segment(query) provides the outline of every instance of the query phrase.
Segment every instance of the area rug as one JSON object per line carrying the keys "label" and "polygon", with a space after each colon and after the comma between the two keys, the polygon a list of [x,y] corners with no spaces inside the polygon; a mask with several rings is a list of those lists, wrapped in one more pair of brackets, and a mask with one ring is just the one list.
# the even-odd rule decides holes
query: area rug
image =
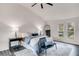
{"label": "area rug", "polygon": [[8,50],[3,50],[5,51],[0,51],[0,56],[16,56]]}
{"label": "area rug", "polygon": [[[69,54],[70,54],[72,50],[71,45],[63,43],[57,42],[56,41],[57,46],[57,50],[55,46],[51,47],[52,48],[47,49],[47,54],[41,56],[69,56]],[[27,49],[23,49],[23,50],[15,52],[13,53],[17,56],[35,56],[31,50]]]}
{"label": "area rug", "polygon": [[55,46],[51,48],[50,47],[47,51],[47,56],[69,56],[72,50],[72,45],[67,44],[58,42],[56,42],[57,46],[57,50]]}
{"label": "area rug", "polygon": [[15,56],[35,56],[31,50],[27,49],[23,49],[23,50],[15,52],[14,53]]}

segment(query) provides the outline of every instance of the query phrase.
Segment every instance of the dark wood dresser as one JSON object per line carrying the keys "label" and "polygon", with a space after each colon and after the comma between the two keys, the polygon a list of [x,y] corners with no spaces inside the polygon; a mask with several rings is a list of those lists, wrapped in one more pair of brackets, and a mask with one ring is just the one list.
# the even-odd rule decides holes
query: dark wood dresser
{"label": "dark wood dresser", "polygon": [[[12,42],[18,41],[19,42],[18,45],[19,47],[21,44],[21,42],[25,39],[23,38],[10,38],[9,41],[9,50],[11,50],[11,46],[12,48],[11,43]],[[19,43],[20,43],[20,44],[19,45]]]}

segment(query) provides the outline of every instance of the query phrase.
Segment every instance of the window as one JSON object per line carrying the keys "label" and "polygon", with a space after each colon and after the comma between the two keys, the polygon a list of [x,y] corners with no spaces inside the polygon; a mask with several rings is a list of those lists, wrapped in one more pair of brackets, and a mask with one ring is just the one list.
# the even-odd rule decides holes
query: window
{"label": "window", "polygon": [[64,37],[64,24],[59,24],[59,38],[63,39]]}
{"label": "window", "polygon": [[74,24],[72,23],[68,23],[68,31],[67,29],[68,33],[68,38],[73,39],[74,39]]}

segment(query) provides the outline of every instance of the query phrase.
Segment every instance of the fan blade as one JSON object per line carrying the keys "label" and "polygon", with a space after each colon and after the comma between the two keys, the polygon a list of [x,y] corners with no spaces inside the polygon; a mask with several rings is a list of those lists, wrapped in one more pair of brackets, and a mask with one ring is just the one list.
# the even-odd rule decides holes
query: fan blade
{"label": "fan blade", "polygon": [[49,3],[45,3],[52,6],[54,5],[50,3]]}
{"label": "fan blade", "polygon": [[43,10],[43,4],[41,2],[41,7]]}
{"label": "fan blade", "polygon": [[34,3],[32,6],[32,7],[36,5],[38,3]]}

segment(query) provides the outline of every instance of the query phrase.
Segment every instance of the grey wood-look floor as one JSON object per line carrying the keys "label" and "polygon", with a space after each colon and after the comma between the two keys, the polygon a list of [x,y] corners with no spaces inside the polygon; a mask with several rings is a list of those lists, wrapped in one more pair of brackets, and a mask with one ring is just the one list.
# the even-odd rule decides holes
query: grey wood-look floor
{"label": "grey wood-look floor", "polygon": [[[13,48],[11,52],[10,50],[4,50],[4,51],[0,51],[0,56],[16,56],[14,55],[14,52],[19,51],[25,48],[24,47],[21,47],[20,50],[14,50]],[[78,45],[73,45],[75,47],[75,52],[72,53],[77,54],[75,56],[79,56],[79,46]],[[74,55],[73,56],[74,56]]]}
{"label": "grey wood-look floor", "polygon": [[8,50],[0,51],[0,56],[15,56],[14,53],[15,52],[25,49],[25,47],[21,46],[16,47],[18,48],[17,50],[15,46],[14,46],[10,49],[12,50]]}
{"label": "grey wood-look floor", "polygon": [[0,51],[0,56],[15,56],[13,53],[8,50],[3,50],[5,51]]}

